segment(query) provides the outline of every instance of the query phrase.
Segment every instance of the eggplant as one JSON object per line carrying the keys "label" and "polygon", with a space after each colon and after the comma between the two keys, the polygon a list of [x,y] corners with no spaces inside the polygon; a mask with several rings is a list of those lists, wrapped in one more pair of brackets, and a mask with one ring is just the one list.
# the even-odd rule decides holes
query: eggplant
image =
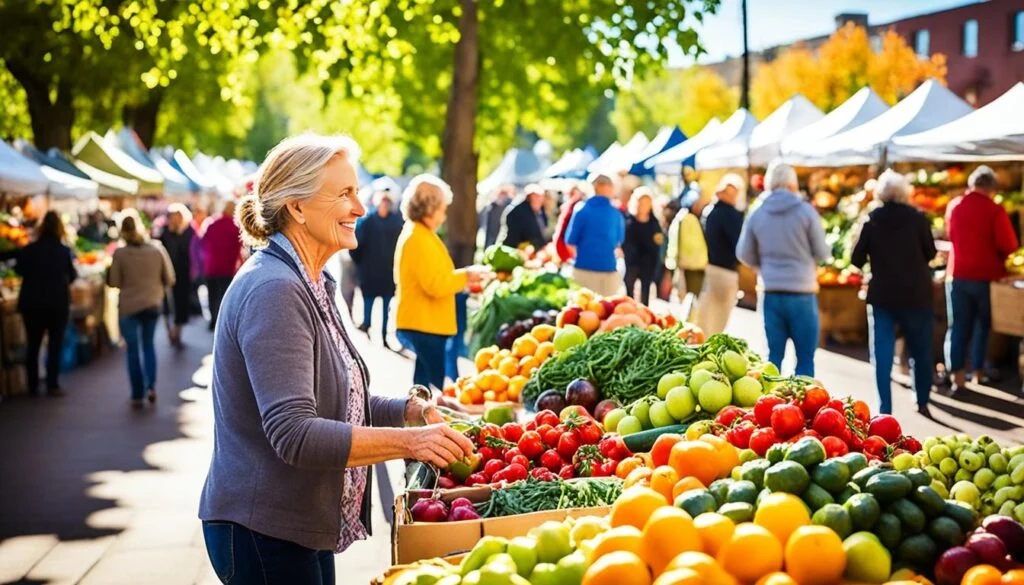
{"label": "eggplant", "polygon": [[534,407],[537,412],[545,410],[550,410],[556,413],[560,413],[567,405],[565,400],[561,392],[557,390],[552,389],[545,391],[538,396]]}

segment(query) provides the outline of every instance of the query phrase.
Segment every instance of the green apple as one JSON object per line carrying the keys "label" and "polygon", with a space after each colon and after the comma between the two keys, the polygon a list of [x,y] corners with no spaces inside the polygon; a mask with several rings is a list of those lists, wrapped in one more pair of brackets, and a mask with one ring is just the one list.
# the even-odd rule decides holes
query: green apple
{"label": "green apple", "polygon": [[724,382],[716,379],[705,382],[701,387],[698,394],[698,401],[703,411],[709,413],[716,413],[732,402],[732,388]]}
{"label": "green apple", "polygon": [[743,376],[735,380],[732,385],[733,403],[741,407],[748,408],[753,407],[758,399],[762,396],[763,390],[761,382],[751,377]]}
{"label": "green apple", "polygon": [[660,378],[657,387],[657,394],[660,399],[664,400],[671,389],[680,386],[686,385],[686,375],[681,372],[673,372],[664,375]]}
{"label": "green apple", "polygon": [[891,573],[892,564],[891,555],[876,536],[869,532],[858,532],[851,535],[844,540],[843,545],[847,560],[844,576],[847,580],[868,583],[882,583],[888,580]]}
{"label": "green apple", "polygon": [[685,420],[695,412],[697,404],[697,399],[687,386],[679,386],[669,391],[666,397],[666,403],[669,413],[675,420],[680,421]]}

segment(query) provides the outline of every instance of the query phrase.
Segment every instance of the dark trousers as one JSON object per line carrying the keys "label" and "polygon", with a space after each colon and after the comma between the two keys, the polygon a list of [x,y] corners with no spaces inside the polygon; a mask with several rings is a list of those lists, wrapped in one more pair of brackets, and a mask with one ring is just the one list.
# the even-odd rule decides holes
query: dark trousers
{"label": "dark trousers", "polygon": [[656,269],[656,265],[637,265],[627,265],[625,270],[624,281],[627,295],[631,297],[636,298],[634,291],[636,283],[639,280],[641,287],[639,298],[640,302],[649,306],[650,296],[650,288],[654,282]]}
{"label": "dark trousers", "polygon": [[179,281],[171,288],[169,297],[166,304],[170,315],[172,315],[174,324],[179,325],[184,325],[189,321],[190,315],[190,300],[193,290],[192,283],[187,278]]}
{"label": "dark trousers", "polygon": [[26,332],[27,341],[26,372],[29,392],[38,393],[39,379],[39,356],[44,334],[48,335],[48,342],[46,368],[46,385],[48,390],[58,389],[58,376],[60,368],[62,348],[69,316],[68,309],[62,310],[30,310],[22,313]]}
{"label": "dark trousers", "polygon": [[453,380],[458,379],[458,358],[468,355],[465,343],[465,333],[467,325],[467,306],[468,294],[464,293],[457,293],[455,297],[456,306],[457,334],[447,339],[445,350],[445,374]]}
{"label": "dark trousers", "polygon": [[403,345],[412,349],[416,356],[414,375],[414,384],[418,384],[428,387],[432,386],[439,390],[444,387],[445,367],[445,350],[448,336],[439,335],[409,330],[398,330],[398,336]]}
{"label": "dark trousers", "polygon": [[386,341],[388,329],[390,304],[392,300],[393,296],[364,296],[363,303],[363,319],[361,326],[369,330],[371,324],[372,310],[377,298],[382,299],[382,321],[381,332],[382,340]]}
{"label": "dark trousers", "polygon": [[894,357],[894,348],[897,325],[903,333],[910,358],[910,365],[912,373],[912,386],[915,392],[918,406],[927,406],[932,382],[932,340],[934,315],[932,307],[896,310],[882,308],[871,305],[868,309],[871,361],[875,368],[876,386],[879,398],[879,413],[892,414],[891,389],[891,374]]}
{"label": "dark trousers", "polygon": [[139,401],[144,397],[145,391],[154,389],[157,370],[157,364],[154,341],[156,327],[159,321],[159,311],[151,308],[129,316],[121,317],[119,321],[119,325],[126,347],[126,357],[131,389],[131,398]]}
{"label": "dark trousers", "polygon": [[949,324],[945,345],[946,363],[949,372],[955,372],[965,369],[965,362],[968,351],[968,343],[970,340],[970,363],[966,365],[976,371],[984,370],[987,355],[988,341],[991,325],[990,282],[958,279],[946,283],[947,301],[947,316]]}
{"label": "dark trousers", "polygon": [[209,558],[217,576],[222,583],[234,585],[333,585],[335,581],[334,555],[332,551],[318,551],[287,541],[260,534],[235,523],[225,522],[203,521],[203,534]]}
{"label": "dark trousers", "polygon": [[227,289],[231,282],[232,277],[207,277],[206,282],[208,291],[211,320],[210,325],[211,329],[215,326],[219,312],[220,306]]}

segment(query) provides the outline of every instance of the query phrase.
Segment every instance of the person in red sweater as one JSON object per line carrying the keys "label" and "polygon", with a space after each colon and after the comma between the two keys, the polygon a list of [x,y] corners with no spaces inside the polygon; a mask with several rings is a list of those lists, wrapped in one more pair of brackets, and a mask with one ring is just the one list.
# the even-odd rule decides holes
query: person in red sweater
{"label": "person in red sweater", "polygon": [[578,205],[584,200],[584,193],[579,187],[574,185],[570,192],[567,200],[563,203],[561,211],[557,221],[555,236],[554,236],[556,251],[562,264],[574,258],[574,253],[565,241],[566,230],[573,213]]}
{"label": "person in red sweater", "polygon": [[975,382],[980,383],[983,379],[991,321],[990,284],[1006,276],[1004,264],[1006,257],[1018,248],[1018,241],[1005,210],[991,199],[997,188],[996,174],[988,167],[981,165],[969,176],[967,193],[955,199],[948,207],[946,214],[947,234],[952,246],[947,273],[946,295],[949,326],[945,343],[946,365],[950,374],[954,393],[965,385],[966,379],[965,359],[969,339],[971,343],[970,365],[973,369]]}
{"label": "person in red sweater", "polygon": [[204,261],[203,265],[204,275],[208,291],[211,319],[208,330],[213,331],[217,320],[221,302],[234,275],[241,264],[241,255],[242,245],[240,237],[240,230],[234,216],[235,206],[234,201],[227,201],[221,214],[207,219],[203,229],[201,244]]}

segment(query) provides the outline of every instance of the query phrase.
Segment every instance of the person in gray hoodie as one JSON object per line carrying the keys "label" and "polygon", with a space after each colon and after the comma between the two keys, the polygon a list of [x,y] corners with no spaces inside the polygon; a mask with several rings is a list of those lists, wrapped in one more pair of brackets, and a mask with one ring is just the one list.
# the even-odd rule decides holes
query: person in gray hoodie
{"label": "person in gray hoodie", "polygon": [[742,229],[736,250],[738,259],[759,272],[760,302],[769,349],[769,361],[780,367],[789,339],[794,343],[797,361],[795,371],[797,375],[814,376],[814,355],[819,335],[816,265],[830,256],[821,221],[817,211],[797,194],[798,185],[796,173],[791,166],[775,160],[767,169],[765,183],[768,194],[762,196],[762,203],[752,211]]}

